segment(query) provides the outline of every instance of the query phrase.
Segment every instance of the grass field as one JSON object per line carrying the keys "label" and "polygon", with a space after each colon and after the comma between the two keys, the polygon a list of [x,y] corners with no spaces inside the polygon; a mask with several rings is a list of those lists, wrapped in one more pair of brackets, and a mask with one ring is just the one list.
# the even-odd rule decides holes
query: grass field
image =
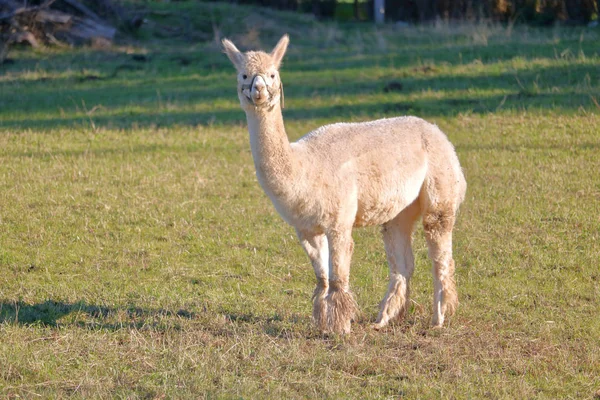
{"label": "grass field", "polygon": [[[405,28],[320,24],[305,16],[216,4],[177,2],[153,4],[150,22],[136,38],[110,49],[13,50],[13,63],[0,68],[0,398],[496,398],[600,399],[600,31],[581,28],[536,29],[487,25],[437,26]],[[443,330],[430,329],[432,289],[429,261],[421,227],[415,234],[416,273],[412,283],[412,305],[407,320],[380,333],[369,329],[386,288],[387,266],[378,228],[356,230],[351,283],[362,312],[350,335],[323,337],[313,328],[310,318],[314,275],[290,227],[281,220],[256,181],[245,122],[236,97],[234,71],[214,40],[215,34],[230,37],[243,48],[273,46],[283,32],[291,32],[291,45],[281,73],[286,89],[285,121],[292,140],[325,123],[412,114],[439,124],[456,146],[469,186],[454,235],[460,307]]]}

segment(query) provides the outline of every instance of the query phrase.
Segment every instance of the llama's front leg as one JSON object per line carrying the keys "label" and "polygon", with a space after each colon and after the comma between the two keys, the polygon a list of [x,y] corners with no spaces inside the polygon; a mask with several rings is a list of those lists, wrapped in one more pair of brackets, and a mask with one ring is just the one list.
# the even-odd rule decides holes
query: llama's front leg
{"label": "llama's front leg", "polygon": [[[438,327],[442,327],[446,313],[451,316],[455,311],[458,305],[458,300],[454,275],[455,269],[455,265],[452,256],[452,231],[454,216],[444,216],[438,213],[424,216],[423,223],[429,250],[429,255],[432,260],[433,268],[434,292],[432,325]],[[438,223],[440,219],[446,219],[443,224]]]}
{"label": "llama's front leg", "polygon": [[355,315],[357,307],[349,288],[349,281],[350,263],[354,245],[351,233],[351,229],[340,231],[329,232],[327,236],[330,247],[330,258],[331,270],[329,278],[329,289],[327,297],[327,321],[328,327],[332,332],[339,333],[350,333],[351,321]]}
{"label": "llama's front leg", "polygon": [[324,333],[328,332],[327,325],[327,305],[326,298],[329,286],[329,250],[327,238],[324,234],[315,234],[307,232],[303,232],[296,230],[301,243],[310,260],[314,270],[317,281],[313,296],[313,318],[319,330]]}

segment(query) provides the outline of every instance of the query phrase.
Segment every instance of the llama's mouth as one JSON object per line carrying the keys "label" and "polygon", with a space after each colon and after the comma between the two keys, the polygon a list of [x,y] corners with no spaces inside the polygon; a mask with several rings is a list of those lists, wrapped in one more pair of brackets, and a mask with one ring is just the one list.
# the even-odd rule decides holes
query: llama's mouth
{"label": "llama's mouth", "polygon": [[272,96],[268,90],[264,90],[259,92],[255,90],[247,89],[242,89],[241,93],[246,99],[250,103],[255,106],[263,106],[269,104],[272,100]]}
{"label": "llama's mouth", "polygon": [[271,96],[265,91],[254,91],[252,94],[252,100],[255,105],[263,105],[269,103],[271,100]]}

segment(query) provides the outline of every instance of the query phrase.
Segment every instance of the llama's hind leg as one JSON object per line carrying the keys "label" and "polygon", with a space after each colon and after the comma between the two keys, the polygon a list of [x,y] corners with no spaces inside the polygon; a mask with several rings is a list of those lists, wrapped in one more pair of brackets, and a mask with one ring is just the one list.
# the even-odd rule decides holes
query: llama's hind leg
{"label": "llama's hind leg", "polygon": [[329,278],[329,289],[327,297],[327,324],[329,329],[335,333],[349,333],[352,319],[354,318],[357,308],[356,304],[350,291],[349,284],[350,263],[354,245],[350,229],[336,231],[328,232],[327,237],[330,247],[330,261],[331,269]]}
{"label": "llama's hind leg", "polygon": [[449,206],[439,206],[425,212],[423,216],[423,224],[429,251],[429,255],[432,261],[433,267],[434,292],[432,325],[439,327],[443,325],[445,314],[452,315],[458,305],[458,301],[455,280],[454,276],[455,268],[452,252],[452,234],[455,218],[455,211],[453,207]]}
{"label": "llama's hind leg", "polygon": [[324,234],[316,234],[305,232],[297,231],[298,236],[302,246],[309,257],[314,270],[317,281],[313,296],[313,319],[319,330],[324,333],[328,332],[327,323],[327,304],[326,299],[329,286],[329,248],[327,238]]}
{"label": "llama's hind leg", "polygon": [[419,206],[416,201],[404,210],[393,220],[383,225],[382,231],[385,248],[389,266],[389,283],[387,292],[380,306],[380,311],[376,322],[374,326],[375,329],[380,329],[387,325],[391,320],[397,317],[402,318],[407,311],[409,298],[409,282],[414,270],[414,258],[412,250],[412,233],[415,221],[419,216]]}

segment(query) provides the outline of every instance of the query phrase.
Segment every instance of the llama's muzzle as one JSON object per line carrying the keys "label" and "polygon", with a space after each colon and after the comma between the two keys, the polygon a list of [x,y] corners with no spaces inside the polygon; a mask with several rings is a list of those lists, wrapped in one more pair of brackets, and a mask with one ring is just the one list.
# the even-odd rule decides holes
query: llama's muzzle
{"label": "llama's muzzle", "polygon": [[260,75],[256,75],[253,80],[253,84],[251,89],[251,93],[252,99],[255,103],[262,103],[269,99],[269,94],[267,91],[267,85],[264,78]]}

